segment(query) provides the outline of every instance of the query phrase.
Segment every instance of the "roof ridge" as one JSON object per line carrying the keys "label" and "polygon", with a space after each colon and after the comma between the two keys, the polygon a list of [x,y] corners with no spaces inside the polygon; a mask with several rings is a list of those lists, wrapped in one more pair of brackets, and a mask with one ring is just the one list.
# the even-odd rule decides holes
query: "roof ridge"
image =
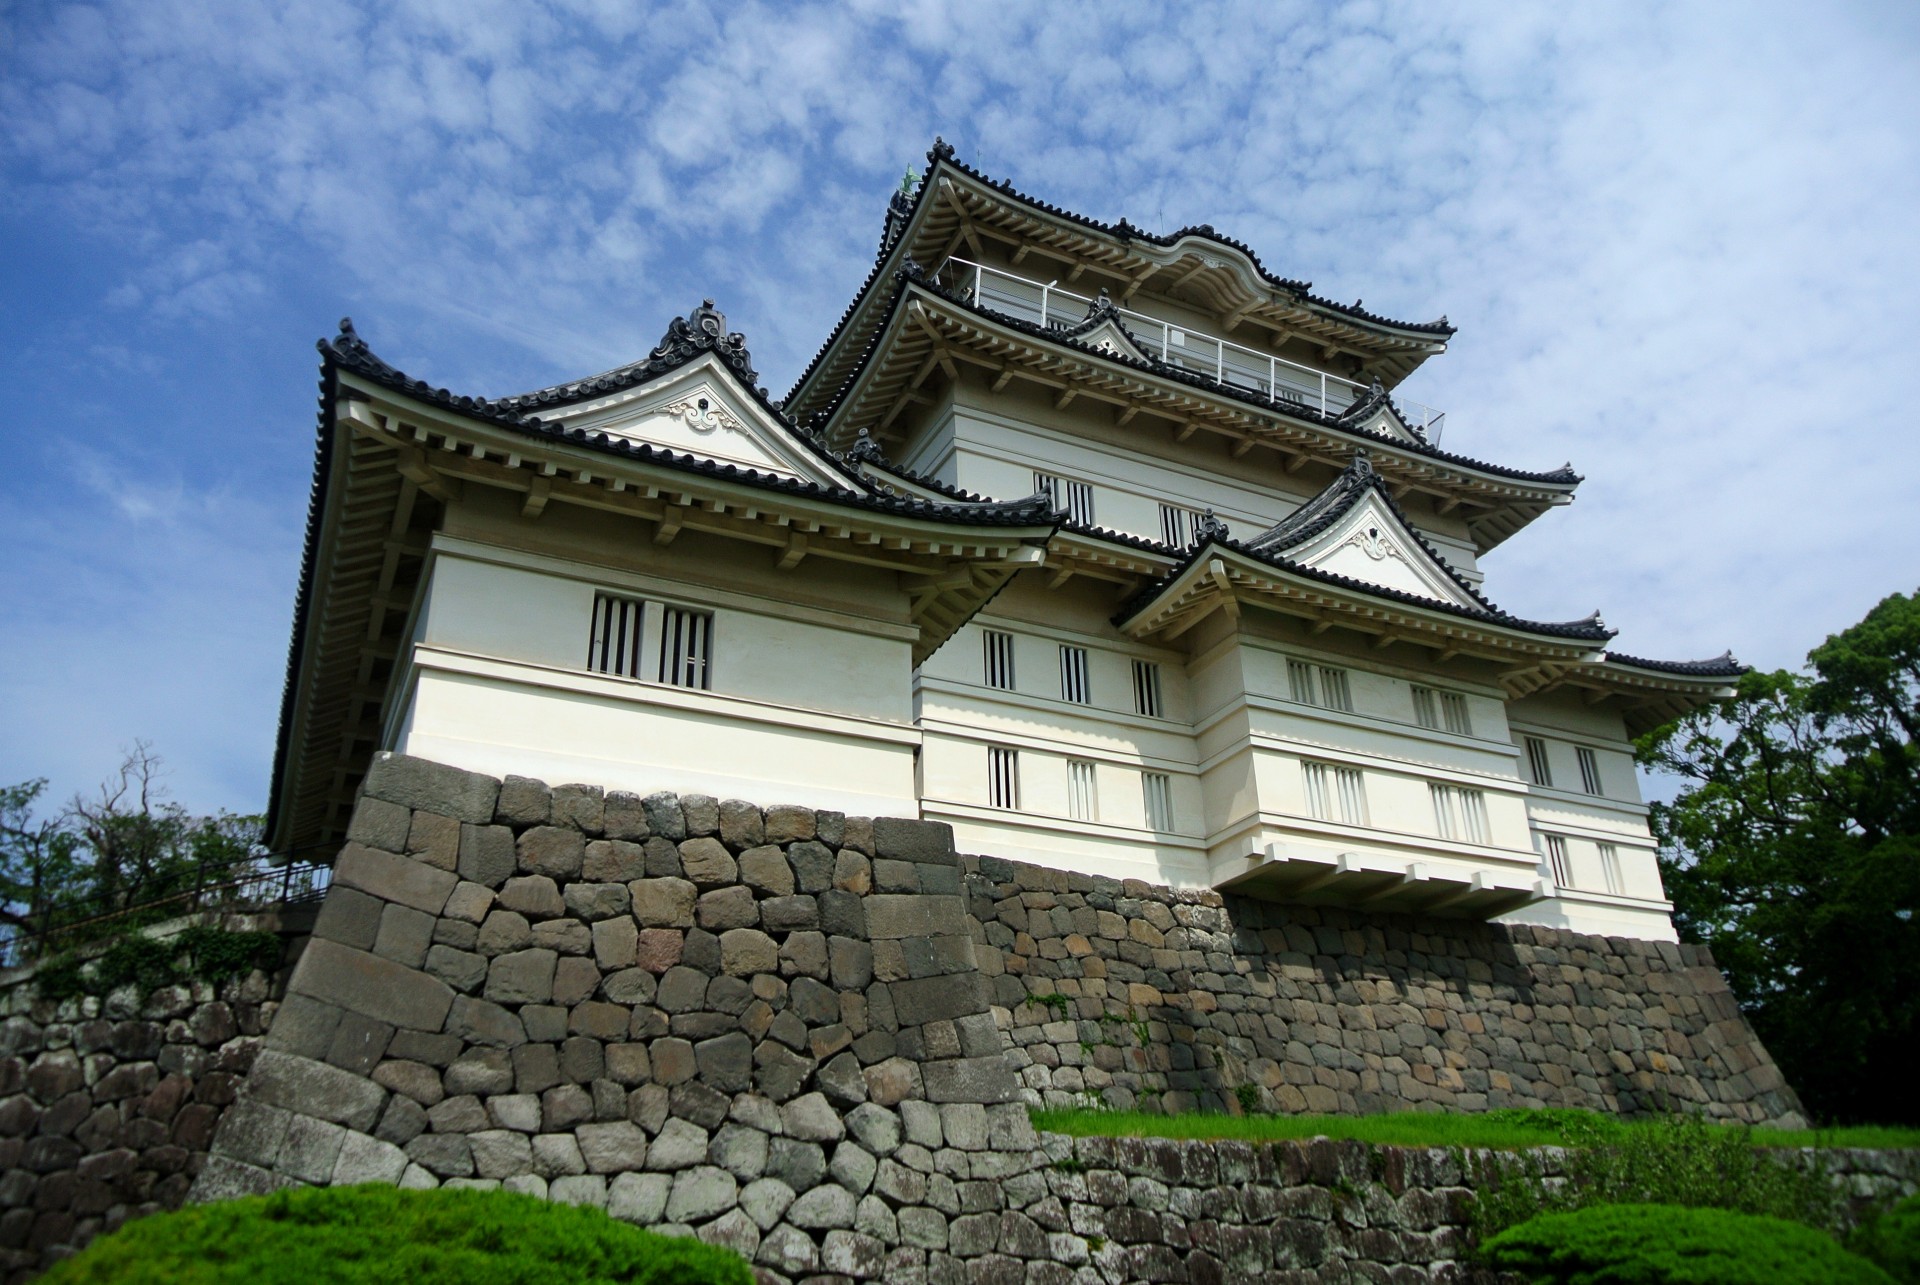
{"label": "roof ridge", "polygon": [[1752,672],[1752,668],[1737,660],[1729,648],[1719,656],[1700,660],[1668,661],[1642,658],[1610,650],[1604,655],[1607,662],[1658,672],[1707,677],[1736,677]]}

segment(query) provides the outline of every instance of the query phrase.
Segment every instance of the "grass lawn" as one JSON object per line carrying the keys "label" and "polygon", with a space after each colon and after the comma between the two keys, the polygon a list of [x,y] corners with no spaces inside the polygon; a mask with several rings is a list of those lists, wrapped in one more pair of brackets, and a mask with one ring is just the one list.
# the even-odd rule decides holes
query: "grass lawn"
{"label": "grass lawn", "polygon": [[[1657,1121],[1627,1122],[1592,1112],[1568,1110],[1499,1110],[1477,1114],[1409,1112],[1370,1116],[1181,1114],[1173,1115],[1077,1109],[1032,1111],[1035,1129],[1077,1136],[1165,1137],[1179,1139],[1231,1139],[1252,1142],[1304,1139],[1320,1136],[1394,1146],[1453,1146],[1508,1149],[1547,1145],[1575,1145],[1624,1137],[1631,1131],[1656,1127]],[[1920,1149],[1920,1129],[1863,1126],[1800,1131],[1761,1128],[1752,1131],[1752,1141],[1759,1146]]]}

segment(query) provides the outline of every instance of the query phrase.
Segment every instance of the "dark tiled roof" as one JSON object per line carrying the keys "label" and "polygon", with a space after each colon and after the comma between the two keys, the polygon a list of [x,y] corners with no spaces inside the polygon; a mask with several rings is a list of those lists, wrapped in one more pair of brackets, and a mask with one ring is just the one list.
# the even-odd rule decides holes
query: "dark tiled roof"
{"label": "dark tiled roof", "polygon": [[1473,595],[1479,606],[1471,608],[1378,585],[1304,565],[1271,550],[1255,548],[1244,542],[1212,536],[1201,542],[1166,575],[1133,595],[1111,619],[1116,627],[1140,611],[1204,556],[1215,545],[1295,575],[1405,604],[1515,630],[1578,641],[1602,642],[1614,636],[1597,612],[1585,620],[1566,622],[1537,622],[1514,616]]}
{"label": "dark tiled roof", "polygon": [[709,351],[715,354],[765,406],[778,412],[758,383],[744,334],[727,331],[724,315],[717,310],[713,299],[705,299],[687,318],[673,318],[662,340],[645,359],[587,378],[500,399],[494,404],[513,410],[565,405],[644,384]]}
{"label": "dark tiled roof", "polygon": [[1090,346],[1073,339],[1069,330],[1048,327],[962,299],[930,279],[919,265],[910,260],[893,274],[896,283],[887,318],[875,327],[858,362],[828,402],[829,409],[842,403],[875,355],[894,311],[898,309],[909,285],[921,288],[959,307],[1032,336],[1053,342],[1094,359],[1107,361],[1187,385],[1247,405],[1269,415],[1282,414],[1356,438],[1476,472],[1531,483],[1560,486],[1576,485],[1584,479],[1568,464],[1547,472],[1509,468],[1445,451],[1421,441],[1409,441],[1343,421],[1345,415],[1327,415],[1303,406],[1271,404],[1247,390],[1160,362],[1149,354],[1144,360]]}
{"label": "dark tiled roof", "polygon": [[1692,677],[1715,678],[1738,678],[1751,671],[1749,667],[1736,660],[1730,651],[1711,659],[1687,661],[1665,661],[1640,658],[1609,650],[1605,655],[1606,662],[1654,672]]}
{"label": "dark tiled roof", "polygon": [[877,281],[883,276],[884,265],[900,240],[898,232],[909,223],[926,193],[931,190],[935,170],[942,163],[1013,199],[1054,216],[1124,241],[1141,241],[1166,248],[1187,237],[1207,239],[1243,255],[1265,281],[1319,307],[1372,324],[1447,337],[1458,332],[1444,317],[1429,323],[1406,323],[1372,313],[1356,304],[1346,305],[1310,294],[1311,282],[1277,277],[1268,272],[1255,252],[1243,243],[1220,233],[1210,225],[1195,225],[1161,237],[1147,233],[1123,219],[1109,224],[1063,209],[1016,190],[1009,181],[993,179],[956,158],[953,148],[939,138],[927,154],[928,172],[911,198],[897,192],[890,200],[888,214],[875,262],[832,330],[790,388],[788,398],[805,385],[833,347]]}

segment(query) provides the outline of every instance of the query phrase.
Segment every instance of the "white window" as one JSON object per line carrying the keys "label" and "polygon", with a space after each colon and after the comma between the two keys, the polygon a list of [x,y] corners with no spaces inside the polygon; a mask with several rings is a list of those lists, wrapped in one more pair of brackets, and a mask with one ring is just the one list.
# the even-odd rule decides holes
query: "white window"
{"label": "white window", "polygon": [[1600,796],[1603,792],[1596,756],[1590,748],[1582,746],[1576,748],[1583,789],[1587,794]]}
{"label": "white window", "polygon": [[1485,844],[1491,842],[1483,791],[1450,785],[1432,784],[1430,787],[1439,837],[1446,839]]}
{"label": "white window", "polygon": [[1061,645],[1059,649],[1061,694],[1063,700],[1083,704],[1090,703],[1090,693],[1087,649],[1078,646]]}
{"label": "white window", "polygon": [[1524,738],[1530,778],[1533,784],[1548,787],[1554,785],[1546,743],[1542,739],[1530,736]]}
{"label": "white window", "polygon": [[1193,511],[1182,507],[1163,503],[1159,505],[1162,543],[1180,549],[1188,548],[1198,517]]}
{"label": "white window", "polygon": [[1327,708],[1348,712],[1353,710],[1347,674],[1344,670],[1322,666],[1319,671],[1322,704]]}
{"label": "white window", "polygon": [[1162,717],[1163,706],[1160,667],[1158,663],[1135,659],[1132,664],[1134,702],[1136,713],[1148,717]]}
{"label": "white window", "polygon": [[1445,729],[1450,733],[1462,736],[1472,736],[1472,730],[1467,704],[1464,696],[1458,693],[1444,692],[1439,694],[1440,705]]}
{"label": "white window", "polygon": [[659,680],[664,683],[702,690],[709,689],[712,622],[711,613],[665,605],[661,611],[662,619],[660,639]]}
{"label": "white window", "polygon": [[638,679],[642,676],[642,624],[644,602],[599,593],[595,599],[589,645],[589,668],[597,672]]}
{"label": "white window", "polygon": [[1173,829],[1173,808],[1170,776],[1162,773],[1142,772],[1142,781],[1147,827],[1157,831],[1169,831]]}
{"label": "white window", "polygon": [[983,630],[984,658],[984,678],[987,686],[1011,691],[1015,687],[1013,635],[1005,632],[993,630]]}
{"label": "white window", "polygon": [[1369,825],[1363,774],[1357,769],[1309,761],[1302,764],[1308,813],[1317,819],[1361,826]]}
{"label": "white window", "polygon": [[1610,843],[1601,843],[1597,845],[1600,864],[1607,892],[1617,895],[1623,895],[1626,889],[1617,846]]}
{"label": "white window", "polygon": [[1553,880],[1558,887],[1569,888],[1573,886],[1569,861],[1567,840],[1561,835],[1546,835],[1543,840]]}
{"label": "white window", "polygon": [[1019,809],[1018,751],[1000,747],[988,747],[989,801],[991,806],[1007,809]]}
{"label": "white window", "polygon": [[1079,760],[1068,760],[1068,801],[1070,818],[1077,820],[1093,821],[1098,819],[1095,766],[1092,762]]}
{"label": "white window", "polygon": [[1287,663],[1289,686],[1291,699],[1296,702],[1311,705],[1318,704],[1313,667],[1305,662],[1290,659]]}
{"label": "white window", "polygon": [[1436,694],[1433,689],[1416,685],[1411,688],[1416,721],[1423,728],[1438,730],[1441,724],[1436,702]]}
{"label": "white window", "polygon": [[1091,526],[1095,521],[1093,490],[1088,484],[1036,471],[1033,475],[1035,491],[1046,495],[1055,508],[1064,508],[1071,522]]}

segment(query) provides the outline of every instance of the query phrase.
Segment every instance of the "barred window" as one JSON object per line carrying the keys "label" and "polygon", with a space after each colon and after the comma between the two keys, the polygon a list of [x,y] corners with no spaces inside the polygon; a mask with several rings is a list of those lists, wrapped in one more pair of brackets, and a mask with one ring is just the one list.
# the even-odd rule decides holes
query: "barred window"
{"label": "barred window", "polygon": [[1313,667],[1305,662],[1289,659],[1287,663],[1287,667],[1290,695],[1292,700],[1299,703],[1313,705],[1318,704]]}
{"label": "barred window", "polygon": [[1302,764],[1308,812],[1317,819],[1361,826],[1370,824],[1362,772],[1358,769],[1308,761]]}
{"label": "barred window", "polygon": [[1561,835],[1547,835],[1543,838],[1552,876],[1557,887],[1571,888],[1573,884],[1569,860],[1567,840]]}
{"label": "barred window", "polygon": [[1411,688],[1416,722],[1420,727],[1437,730],[1441,725],[1436,703],[1436,694],[1433,689],[1416,685]]}
{"label": "barred window", "polygon": [[1603,791],[1596,755],[1593,750],[1584,746],[1576,747],[1576,750],[1584,793],[1592,795],[1601,795]]}
{"label": "barred window", "polygon": [[1083,704],[1090,703],[1088,652],[1083,646],[1061,645],[1059,649],[1060,663],[1061,697],[1066,701]]}
{"label": "barred window", "polygon": [[1155,831],[1168,831],[1173,829],[1173,809],[1170,776],[1164,773],[1142,772],[1142,783],[1147,826]]}
{"label": "barred window", "polygon": [[712,618],[710,613],[672,606],[663,606],[662,611],[659,675],[660,682],[701,690],[709,689]]}
{"label": "barred window", "polygon": [[1000,747],[988,747],[989,780],[988,784],[989,802],[991,806],[1006,809],[1018,809],[1020,797],[1018,769],[1018,754],[1016,750]]}
{"label": "barred window", "polygon": [[1347,672],[1340,669],[1322,666],[1319,671],[1322,704],[1327,708],[1348,712],[1353,711]]}
{"label": "barred window", "polygon": [[1011,691],[1015,686],[1014,653],[1014,640],[1011,634],[995,630],[983,630],[984,656],[984,681],[987,686]]}
{"label": "barred window", "polygon": [[1546,744],[1542,739],[1531,736],[1524,738],[1530,778],[1533,784],[1548,787],[1553,785],[1552,773]]}
{"label": "barred window", "polygon": [[1162,543],[1178,549],[1187,549],[1193,533],[1197,515],[1191,510],[1162,502],[1159,506]]}
{"label": "barred window", "polygon": [[588,666],[592,671],[636,679],[641,677],[642,623],[645,605],[642,601],[603,594],[596,594],[589,644]]}
{"label": "barred window", "polygon": [[1430,785],[1438,833],[1441,838],[1483,844],[1491,841],[1483,791],[1436,783]]}
{"label": "barred window", "polygon": [[1093,821],[1098,819],[1095,766],[1091,761],[1068,760],[1068,804],[1070,817],[1076,820]]}
{"label": "barred window", "polygon": [[1135,659],[1132,663],[1134,706],[1137,714],[1150,717],[1163,717],[1163,709],[1160,667],[1158,663]]}
{"label": "barred window", "polygon": [[1624,878],[1617,846],[1611,843],[1599,843],[1597,847],[1600,864],[1607,891],[1612,894],[1623,895],[1625,891]]}
{"label": "barred window", "polygon": [[1035,492],[1045,494],[1055,509],[1065,508],[1070,520],[1079,524],[1091,526],[1095,522],[1093,491],[1089,484],[1062,478],[1056,475],[1035,471],[1033,475]]}
{"label": "barred window", "polygon": [[1472,731],[1468,708],[1465,697],[1459,693],[1443,692],[1439,697],[1444,726],[1449,733],[1462,736],[1472,736]]}

